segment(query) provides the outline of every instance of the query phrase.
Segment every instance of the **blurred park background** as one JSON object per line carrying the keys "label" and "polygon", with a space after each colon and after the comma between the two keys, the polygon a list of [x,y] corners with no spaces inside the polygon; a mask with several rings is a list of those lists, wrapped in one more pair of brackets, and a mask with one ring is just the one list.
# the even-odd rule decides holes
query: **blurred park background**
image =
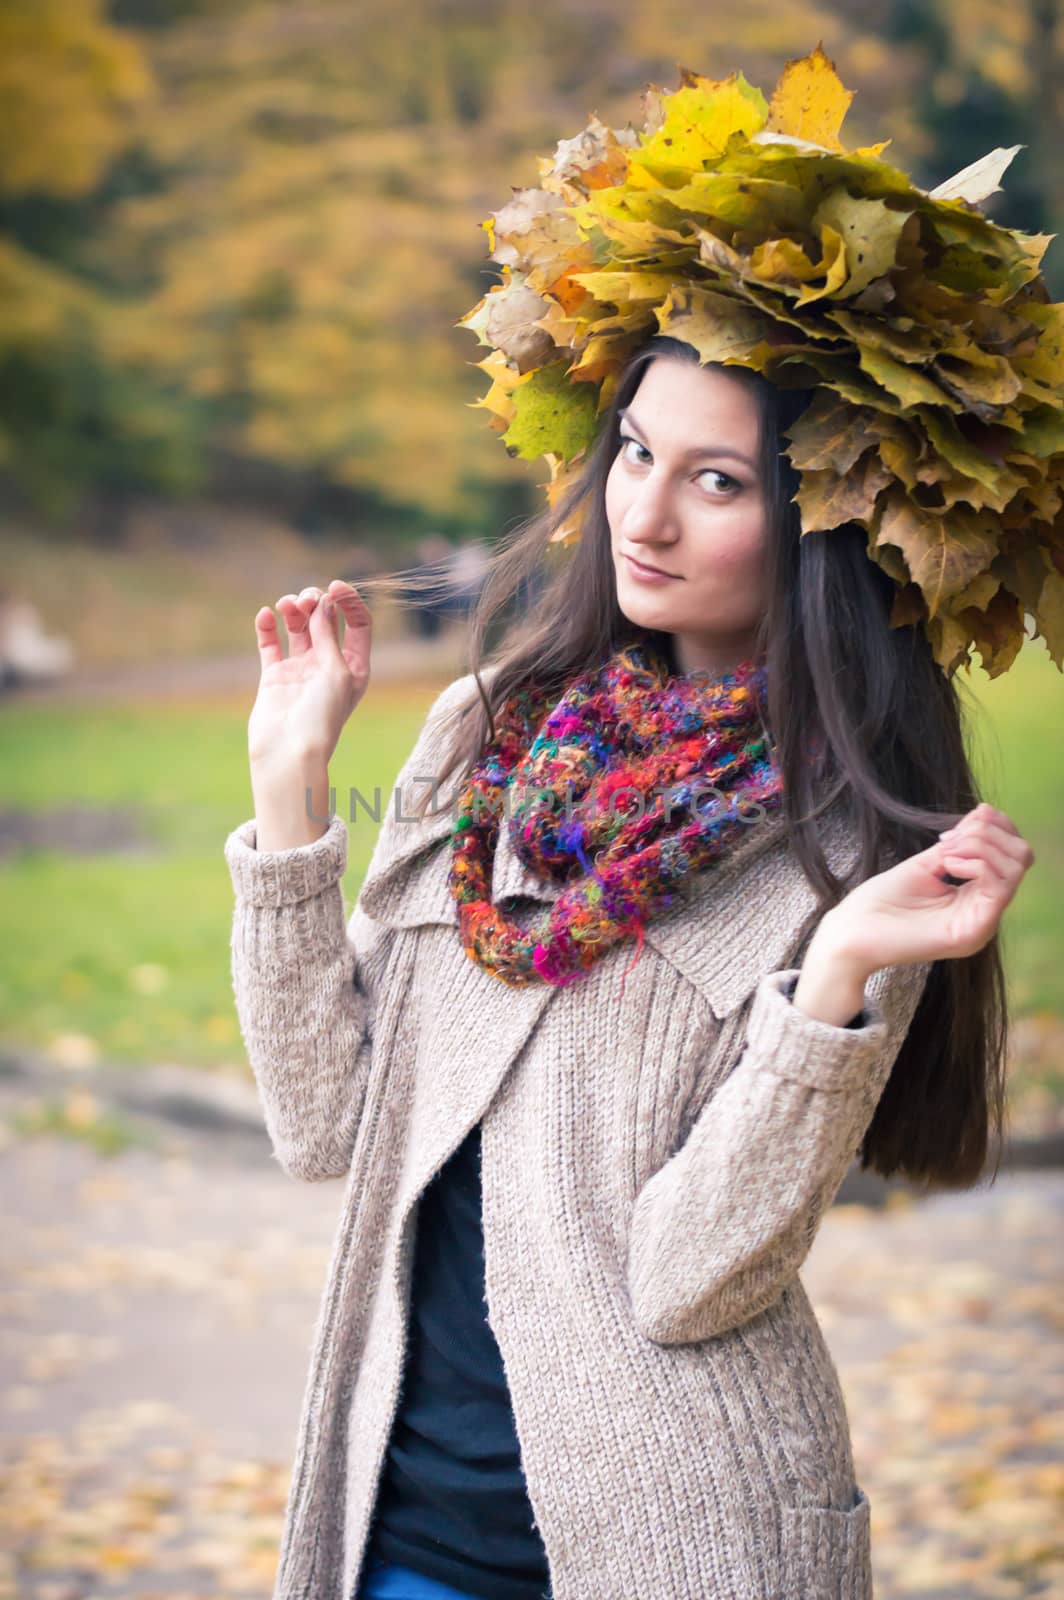
{"label": "blurred park background", "polygon": [[[595,111],[612,127],[637,122],[644,85],[676,86],[681,65],[720,78],[737,67],[769,93],[785,61],[822,44],[855,97],[844,130],[849,145],[891,138],[889,155],[928,189],[996,146],[1023,145],[986,213],[1032,234],[1064,232],[1064,20],[1057,0],[885,0],[623,4],[618,0],[358,0],[0,0],[0,1053],[6,1081],[51,1086],[12,1101],[3,1134],[9,1185],[34,1184],[16,1162],[35,1160],[42,1195],[66,1193],[54,1150],[86,1164],[66,1196],[75,1210],[110,1192],[91,1163],[144,1155],[138,1133],[84,1086],[102,1068],[136,1076],[160,1065],[249,1086],[228,977],[232,889],[221,853],[225,834],[252,813],[244,735],[258,670],[252,621],[257,608],[307,584],[450,560],[473,596],[484,549],[543,501],[536,470],[507,456],[479,410],[481,349],[455,323],[499,277],[479,224]],[[946,1462],[946,1489],[891,1521],[891,1482],[864,1461],[887,1597],[1064,1593],[1064,1552],[1048,1531],[1064,1500],[1060,1455],[994,1386],[958,1420],[949,1397],[916,1393],[904,1446],[915,1484]],[[1039,640],[993,683],[976,667],[964,685],[986,796],[1011,814],[1038,857],[1004,924],[1013,1025],[1009,1115],[1013,1137],[1059,1161],[1064,1135],[1064,688]],[[95,1256],[76,1313],[12,1289],[2,1437],[10,1495],[0,1595],[173,1594],[148,1555],[165,1500],[99,1501],[77,1521],[46,1399],[57,1372],[92,1377],[83,1303],[114,1294]],[[463,666],[463,603],[446,615],[377,613],[374,684],[332,763],[337,792],[387,790],[436,691]],[[214,1573],[181,1594],[268,1593],[291,1437],[328,1230],[316,1212],[290,1367],[263,1380],[288,1385],[273,1465],[250,1437],[232,1488],[217,1491],[238,1532],[216,1533]],[[1032,1283],[1012,1306],[1058,1335],[1035,1409],[1062,1402],[1059,1332],[1036,1241],[1046,1209],[1018,1209]],[[40,1204],[20,1267],[73,1246]],[[961,1275],[952,1302],[960,1337],[998,1298]],[[352,829],[346,897],[352,904],[374,840],[365,816]],[[896,1373],[879,1388],[844,1368],[864,1406],[891,1406]],[[236,1573],[229,1543],[255,1514],[259,1544]],[[1052,298],[1064,300],[1064,240],[1044,258]],[[206,1303],[231,1271],[212,1256],[201,1285]],[[50,1365],[19,1368],[26,1349],[61,1341]],[[928,1564],[920,1526],[942,1537],[942,1556]],[[114,1448],[106,1429],[87,1450],[97,1467]],[[991,1518],[972,1554],[970,1517]],[[1021,1336],[998,1329],[1005,1364]]]}

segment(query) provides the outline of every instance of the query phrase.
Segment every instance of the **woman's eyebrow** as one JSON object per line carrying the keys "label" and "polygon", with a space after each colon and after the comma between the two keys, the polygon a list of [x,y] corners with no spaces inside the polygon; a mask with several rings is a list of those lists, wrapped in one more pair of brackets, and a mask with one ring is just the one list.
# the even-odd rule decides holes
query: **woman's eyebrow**
{"label": "woman's eyebrow", "polygon": [[[683,460],[708,457],[719,458],[727,458],[741,463],[753,471],[757,470],[754,464],[743,454],[725,446],[708,446],[706,447],[694,447],[684,453]],[[630,407],[619,408],[617,415],[619,421],[625,420],[645,445],[647,441],[645,434],[631,413]]]}

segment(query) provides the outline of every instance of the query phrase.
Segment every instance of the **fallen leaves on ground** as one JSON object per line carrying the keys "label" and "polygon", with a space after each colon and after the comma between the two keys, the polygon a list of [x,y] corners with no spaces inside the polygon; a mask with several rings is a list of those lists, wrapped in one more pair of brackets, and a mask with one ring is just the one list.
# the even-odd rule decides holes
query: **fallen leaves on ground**
{"label": "fallen leaves on ground", "polygon": [[[272,1592],[309,1348],[342,1186],[294,1184],[264,1159],[240,1166],[193,1144],[193,1160],[134,1148],[106,1161],[84,1142],[14,1139],[0,1159],[0,1206],[19,1223],[6,1231],[0,1285],[0,1348],[7,1380],[0,1399],[0,1600],[267,1600]],[[834,1206],[825,1219],[802,1274],[842,1380],[853,1438],[856,1475],[871,1500],[876,1600],[1030,1600],[1064,1593],[1064,1343],[1059,1241],[1064,1229],[1064,1173],[1004,1173],[993,1186],[921,1202],[893,1190],[884,1209]]]}
{"label": "fallen leaves on ground", "polygon": [[883,1212],[845,1205],[830,1212],[803,1275],[842,1379],[850,1419],[857,1476],[870,1497],[877,1600],[919,1595],[925,1600],[1020,1600],[1064,1594],[1064,1318],[1059,1241],[1064,1231],[1064,1175],[1044,1172],[998,1179],[994,1186],[919,1202],[906,1195]]}

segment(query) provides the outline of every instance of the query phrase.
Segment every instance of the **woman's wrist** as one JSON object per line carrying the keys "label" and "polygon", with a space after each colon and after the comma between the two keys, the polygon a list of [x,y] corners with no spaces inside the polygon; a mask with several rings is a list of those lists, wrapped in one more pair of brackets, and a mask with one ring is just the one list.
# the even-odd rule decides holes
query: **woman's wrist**
{"label": "woman's wrist", "polygon": [[845,930],[828,912],[814,934],[802,963],[797,984],[792,997],[792,1004],[812,1018],[834,1026],[845,1027],[857,1018],[865,1005],[865,985],[873,970],[851,945]]}
{"label": "woman's wrist", "polygon": [[294,848],[315,842],[323,837],[329,826],[330,794],[327,763],[317,758],[309,758],[298,764],[281,779],[272,775],[268,778],[252,769],[252,781],[256,826],[256,847],[258,851],[276,851]]}

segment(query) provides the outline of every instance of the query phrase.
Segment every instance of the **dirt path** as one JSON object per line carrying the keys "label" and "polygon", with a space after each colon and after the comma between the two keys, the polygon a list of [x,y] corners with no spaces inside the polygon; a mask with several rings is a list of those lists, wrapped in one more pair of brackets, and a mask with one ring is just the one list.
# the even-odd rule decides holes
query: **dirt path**
{"label": "dirt path", "polygon": [[[247,1096],[213,1129],[144,1117],[139,1131],[157,1142],[104,1159],[85,1141],[7,1132],[0,1158],[0,1207],[6,1220],[2,1267],[3,1384],[0,1388],[0,1600],[103,1600],[110,1596],[207,1600],[270,1595],[309,1345],[343,1185],[297,1183],[276,1167],[263,1134],[243,1118]],[[990,1600],[1064,1593],[1061,1502],[1064,1497],[1064,1352],[1059,1247],[1064,1225],[1064,1174],[1004,1173],[992,1188],[915,1204],[895,1191],[884,1208],[838,1205],[827,1216],[803,1274],[846,1386],[859,1476],[871,1499],[877,1599]],[[0,1081],[0,1129],[27,1111],[27,1085],[9,1077]]]}

